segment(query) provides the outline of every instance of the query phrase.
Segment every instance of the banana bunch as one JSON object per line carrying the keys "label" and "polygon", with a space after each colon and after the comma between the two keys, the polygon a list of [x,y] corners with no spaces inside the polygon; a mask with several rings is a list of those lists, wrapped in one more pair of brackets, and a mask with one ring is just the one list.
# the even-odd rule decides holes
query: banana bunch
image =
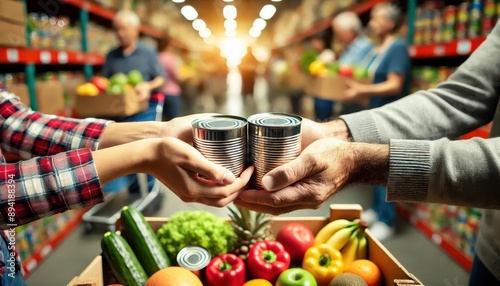
{"label": "banana bunch", "polygon": [[365,230],[367,226],[367,222],[360,220],[356,220],[352,221],[344,219],[339,219],[329,223],[319,231],[315,238],[315,245],[324,244],[328,244],[341,252],[344,265],[346,265],[355,260],[362,259],[366,259],[367,255],[367,240],[365,236]]}

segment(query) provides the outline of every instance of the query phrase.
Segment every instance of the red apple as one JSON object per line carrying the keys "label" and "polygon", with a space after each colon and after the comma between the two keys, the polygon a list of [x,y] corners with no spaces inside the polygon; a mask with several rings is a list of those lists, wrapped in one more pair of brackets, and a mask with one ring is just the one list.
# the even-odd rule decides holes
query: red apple
{"label": "red apple", "polygon": [[303,259],[305,253],[310,247],[314,246],[314,235],[308,227],[301,223],[289,223],[282,227],[277,235],[276,240],[280,242],[284,247],[286,251],[290,254],[292,261],[297,262],[301,262]]}
{"label": "red apple", "polygon": [[97,76],[93,76],[95,77],[92,77],[90,83],[94,84],[99,90],[100,92],[104,92],[108,87],[109,83],[109,80],[105,78]]}
{"label": "red apple", "polygon": [[348,78],[352,78],[354,73],[353,68],[351,66],[347,65],[342,65],[339,69],[339,73],[338,71],[339,76],[347,77]]}

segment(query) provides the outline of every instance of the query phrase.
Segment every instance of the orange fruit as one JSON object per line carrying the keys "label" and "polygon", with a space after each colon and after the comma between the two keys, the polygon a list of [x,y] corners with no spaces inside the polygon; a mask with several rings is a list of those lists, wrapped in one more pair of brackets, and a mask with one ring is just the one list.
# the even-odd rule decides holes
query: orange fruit
{"label": "orange fruit", "polygon": [[369,286],[380,286],[382,282],[382,274],[380,270],[375,263],[364,259],[359,259],[361,260],[356,260],[348,264],[344,269],[344,273],[351,273],[356,274],[362,278]]}
{"label": "orange fruit", "polygon": [[172,267],[168,267],[158,271],[149,278],[144,286],[203,286],[203,285],[199,278],[189,270],[179,267],[174,266]]}
{"label": "orange fruit", "polygon": [[242,286],[272,286],[274,285],[270,282],[264,279],[254,279],[249,281],[248,281]]}

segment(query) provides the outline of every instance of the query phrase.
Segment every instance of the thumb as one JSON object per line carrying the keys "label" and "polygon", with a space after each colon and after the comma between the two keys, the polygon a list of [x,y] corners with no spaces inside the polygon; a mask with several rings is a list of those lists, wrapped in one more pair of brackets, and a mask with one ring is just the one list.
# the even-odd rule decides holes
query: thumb
{"label": "thumb", "polygon": [[301,155],[294,160],[272,170],[264,176],[262,180],[262,184],[265,189],[269,191],[276,191],[284,188],[293,184],[310,175],[312,171],[308,166],[307,161],[304,156]]}

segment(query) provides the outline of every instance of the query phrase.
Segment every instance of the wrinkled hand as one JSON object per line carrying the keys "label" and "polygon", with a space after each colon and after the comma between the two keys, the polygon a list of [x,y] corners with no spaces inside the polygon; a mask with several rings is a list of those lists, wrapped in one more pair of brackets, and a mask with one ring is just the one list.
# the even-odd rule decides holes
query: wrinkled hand
{"label": "wrinkled hand", "polygon": [[273,170],[263,177],[262,182],[267,191],[246,190],[241,193],[235,201],[237,205],[260,212],[275,214],[280,214],[299,209],[317,209],[336,192],[341,189],[347,184],[353,164],[353,157],[350,147],[351,143],[331,138],[317,140],[311,144],[294,160]]}
{"label": "wrinkled hand", "polygon": [[146,82],[141,82],[135,86],[135,90],[139,98],[139,101],[144,101],[149,100],[151,94],[151,90],[150,85]]}
{"label": "wrinkled hand", "polygon": [[[253,167],[248,168],[237,178],[228,170],[207,160],[203,155],[190,145],[180,140],[170,137],[157,140],[155,151],[151,155],[152,159],[147,165],[147,172],[157,178],[179,197],[183,202],[196,202],[217,207],[222,207],[228,204],[234,200],[249,181],[253,172]],[[202,175],[209,179],[201,178],[199,175]]]}

